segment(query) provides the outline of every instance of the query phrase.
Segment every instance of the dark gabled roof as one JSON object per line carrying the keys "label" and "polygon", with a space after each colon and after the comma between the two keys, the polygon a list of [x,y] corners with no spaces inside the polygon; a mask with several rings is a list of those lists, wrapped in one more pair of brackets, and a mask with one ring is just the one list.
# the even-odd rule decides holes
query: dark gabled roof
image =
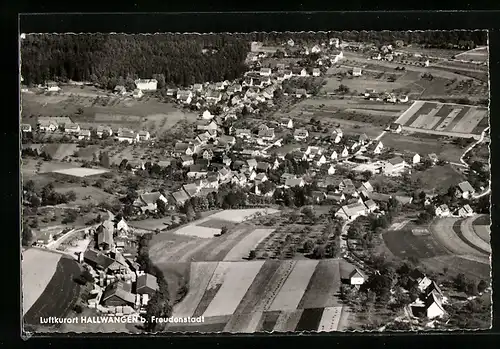
{"label": "dark gabled roof", "polygon": [[184,151],[188,149],[189,148],[189,144],[187,143],[181,142],[177,142],[175,145],[175,150],[178,151]]}
{"label": "dark gabled roof", "polygon": [[107,220],[102,223],[97,227],[96,231],[98,235],[97,237],[98,243],[98,245],[105,243],[109,245],[112,245],[113,241],[114,223],[111,221]]}
{"label": "dark gabled roof", "polygon": [[140,199],[146,204],[153,204],[163,195],[159,192],[153,192],[149,193],[145,193],[140,195]]}
{"label": "dark gabled roof", "polygon": [[137,277],[137,279],[136,290],[139,291],[143,288],[147,287],[151,289],[152,290],[157,290],[158,288],[157,278],[155,276],[146,273]]}
{"label": "dark gabled roof", "polygon": [[458,184],[459,189],[463,192],[474,192],[474,189],[468,181],[464,181]]}
{"label": "dark gabled roof", "polygon": [[101,267],[101,268],[106,269],[112,264],[116,261],[115,260],[98,251],[92,250],[93,249],[89,249],[85,251],[84,256],[84,261],[88,263],[90,262],[91,263]]}
{"label": "dark gabled roof", "polygon": [[402,157],[398,156],[394,157],[388,160],[389,163],[393,165],[396,165],[404,162],[404,159]]}
{"label": "dark gabled roof", "polygon": [[135,295],[131,293],[131,285],[122,281],[118,281],[108,286],[103,293],[102,298],[104,302],[111,297],[115,296],[129,303],[135,303]]}
{"label": "dark gabled roof", "polygon": [[375,201],[378,201],[387,202],[391,199],[391,195],[375,192],[369,192],[368,194],[369,198]]}
{"label": "dark gabled roof", "polygon": [[196,163],[198,164],[194,164],[189,167],[189,172],[206,172],[208,171],[206,167],[204,164]]}
{"label": "dark gabled roof", "polygon": [[189,198],[188,194],[182,189],[172,193],[172,196],[177,203],[181,204],[188,200]]}

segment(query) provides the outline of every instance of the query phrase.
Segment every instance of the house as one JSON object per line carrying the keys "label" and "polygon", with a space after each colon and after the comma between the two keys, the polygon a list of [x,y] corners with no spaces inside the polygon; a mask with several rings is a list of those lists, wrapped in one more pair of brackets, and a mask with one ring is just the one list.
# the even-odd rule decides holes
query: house
{"label": "house", "polygon": [[178,206],[182,206],[188,199],[189,201],[189,197],[185,190],[184,189],[179,189],[179,190],[172,193],[172,196]]}
{"label": "house", "polygon": [[268,179],[268,178],[265,173],[260,173],[256,174],[256,175],[254,179],[256,183],[262,183],[267,181]]}
{"label": "house", "polygon": [[308,75],[306,69],[301,67],[293,67],[291,71],[293,76],[303,76],[303,77]]}
{"label": "house", "polygon": [[418,300],[410,305],[412,315],[418,317],[424,317],[428,319],[433,319],[442,317],[447,313],[443,307],[442,302],[435,292],[431,292],[428,296],[425,297],[423,301]]}
{"label": "house", "polygon": [[377,204],[372,200],[366,200],[364,203],[368,211],[368,212],[372,213],[378,209],[379,208]]}
{"label": "house", "polygon": [[290,70],[284,70],[283,73],[283,79],[285,80],[289,79],[293,76],[293,72]]}
{"label": "house", "polygon": [[368,136],[367,135],[363,133],[364,134],[359,135],[358,140],[357,138],[357,142],[361,145],[362,145],[366,144],[369,140]]}
{"label": "house", "polygon": [[175,156],[188,155],[192,155],[192,153],[190,151],[190,145],[189,143],[181,142],[176,142],[174,146],[173,155]]}
{"label": "house", "polygon": [[381,154],[381,153],[383,149],[383,143],[379,141],[376,145],[374,149],[373,150],[373,154]]}
{"label": "house", "polygon": [[294,135],[293,135],[295,140],[300,141],[307,139],[309,135],[308,130],[304,129],[297,129],[294,131]]}
{"label": "house", "polygon": [[253,83],[254,81],[252,77],[247,76],[243,81],[242,86],[247,87],[253,86]]}
{"label": "house", "polygon": [[212,103],[215,104],[221,101],[222,97],[222,94],[219,92],[211,90],[209,90],[205,96],[205,98],[208,103]]}
{"label": "house", "polygon": [[245,175],[241,173],[238,173],[234,175],[231,180],[231,183],[241,186],[242,186],[246,185],[247,181],[247,179]]}
{"label": "house", "polygon": [[287,42],[287,45],[293,47],[294,45],[294,41],[291,39],[290,38]]}
{"label": "house", "polygon": [[275,135],[274,128],[269,128],[265,129],[260,129],[258,135],[262,140],[272,141],[275,137]]}
{"label": "house", "polygon": [[311,194],[312,201],[315,203],[319,203],[323,202],[326,198],[326,194],[324,192],[320,191],[312,191]]}
{"label": "house", "polygon": [[32,126],[29,124],[21,124],[21,128],[20,126],[22,132],[25,133],[32,132]]}
{"label": "house", "polygon": [[296,175],[288,173],[283,173],[280,178],[280,182],[281,184],[285,184],[288,179],[292,179],[296,178]]}
{"label": "house", "polygon": [[200,122],[197,126],[197,130],[217,130],[218,126],[213,120],[211,121],[207,120],[207,121]]}
{"label": "house", "polygon": [[392,158],[385,162],[384,161],[383,170],[384,174],[390,176],[395,176],[401,174],[401,172],[405,169],[406,163],[404,159],[398,156]]}
{"label": "house", "polygon": [[172,97],[176,95],[177,91],[177,89],[173,88],[168,88],[166,92],[166,95]]}
{"label": "house", "polygon": [[330,157],[331,160],[334,161],[338,159],[338,154],[334,149]]}
{"label": "house", "polygon": [[239,82],[228,87],[227,92],[229,94],[234,94],[240,92],[242,92],[242,85],[239,84]]}
{"label": "house", "polygon": [[330,38],[329,41],[329,45],[331,46],[335,46],[337,49],[340,43],[340,40],[337,38]]}
{"label": "house", "polygon": [[196,182],[183,185],[183,189],[187,194],[190,198],[197,196],[200,192],[203,186],[201,181],[197,183]]}
{"label": "house", "polygon": [[331,64],[337,64],[344,56],[342,51],[336,51],[332,56],[330,60]]}
{"label": "house", "polygon": [[90,130],[86,129],[88,130],[81,130],[79,134],[78,135],[78,140],[90,140],[91,136],[91,134]]}
{"label": "house", "polygon": [[194,178],[196,179],[201,178],[207,176],[208,172],[207,168],[205,166],[198,164],[194,164],[189,167],[189,171],[187,174],[188,178]]}
{"label": "house", "polygon": [[65,133],[74,134],[79,134],[81,130],[79,125],[75,123],[66,123],[64,127],[64,131]]}
{"label": "house", "polygon": [[165,203],[166,206],[168,204],[168,200],[164,195],[159,192],[151,192],[149,193],[144,193],[138,196],[138,197],[134,203],[134,206],[139,207],[143,213],[148,212],[155,212],[157,209],[157,204],[158,200],[160,200]]}
{"label": "house", "polygon": [[285,182],[285,187],[303,187],[305,184],[304,180],[301,178],[287,178]]}
{"label": "house", "polygon": [[214,118],[214,115],[211,114],[210,111],[206,110],[202,113],[201,118],[205,120],[210,120]]}
{"label": "house", "polygon": [[337,203],[339,203],[345,200],[346,200],[346,198],[344,194],[342,193],[328,192],[325,199],[333,201]]}
{"label": "house", "polygon": [[398,195],[394,196],[394,199],[398,201],[401,205],[404,205],[411,204],[413,200],[413,197],[409,196]]}
{"label": "house", "polygon": [[311,48],[311,53],[317,53],[321,52],[321,47],[318,45],[316,45]]}
{"label": "house", "polygon": [[259,74],[260,72],[260,76],[265,76],[267,77],[271,75],[271,68],[261,68]]}
{"label": "house", "polygon": [[192,156],[193,155],[190,155],[184,154],[180,156],[182,167],[188,167],[194,164],[194,160]]}
{"label": "house", "polygon": [[114,89],[113,91],[115,94],[122,95],[122,96],[126,94],[127,92],[125,86],[119,85],[117,85]]}
{"label": "house", "polygon": [[417,153],[416,153],[411,156],[411,158],[412,164],[416,164],[420,163],[421,158],[419,154]]}
{"label": "house", "polygon": [[246,163],[248,167],[249,170],[252,170],[256,169],[258,164],[256,160],[254,159],[250,159],[246,161]]}
{"label": "house", "polygon": [[107,220],[102,223],[96,228],[95,233],[97,237],[97,247],[101,250],[105,251],[110,250],[114,247],[114,241],[113,237],[114,229],[114,224],[111,220]]}
{"label": "house", "polygon": [[355,203],[343,206],[336,212],[335,217],[340,218],[347,220],[352,220],[360,216],[365,215],[367,210],[365,205],[358,202]]}
{"label": "house", "polygon": [[249,181],[253,181],[256,177],[257,175],[256,171],[255,171],[251,169],[248,169],[242,173],[246,175],[246,176]]}
{"label": "house", "polygon": [[123,281],[118,281],[114,283],[107,286],[101,297],[101,303],[105,306],[134,306],[135,304],[136,296],[132,292],[132,288],[131,284]]}
{"label": "house", "polygon": [[388,130],[393,133],[401,133],[402,129],[402,125],[398,123],[391,123]]}
{"label": "house", "polygon": [[149,131],[145,131],[143,130],[138,132],[138,137],[140,141],[146,141],[150,140],[151,137]]}
{"label": "house", "polygon": [[290,119],[284,118],[286,119],[281,119],[279,123],[279,126],[291,129],[293,129],[293,123],[292,119]]}
{"label": "house", "polygon": [[222,82],[219,82],[215,83],[215,87],[214,85],[215,90],[219,91],[223,91],[225,88],[225,84]]}
{"label": "house", "polygon": [[104,135],[108,136],[108,137],[113,135],[113,131],[111,127],[107,126],[103,126],[99,125],[97,128],[96,133],[99,138],[103,138]]}
{"label": "house", "polygon": [[58,86],[56,82],[52,81],[48,81],[47,83],[46,81],[46,90],[49,92],[56,92],[60,91],[60,87]]}
{"label": "house", "polygon": [[344,146],[342,151],[340,152],[340,156],[344,158],[349,156],[349,152],[346,146]]}
{"label": "house", "polygon": [[331,164],[328,169],[327,171],[328,175],[332,175],[335,174],[336,171],[334,166],[335,165]]}
{"label": "house", "polygon": [[116,137],[119,142],[125,142],[125,141],[131,144],[138,141],[139,137],[135,132],[129,129],[128,129],[122,128],[124,129],[119,129],[117,133],[117,137]]}
{"label": "house", "polygon": [[469,217],[474,215],[474,211],[473,210],[470,206],[469,204],[466,204],[457,211],[458,216],[463,217]]}
{"label": "house", "polygon": [[400,103],[404,103],[408,102],[408,96],[406,95],[402,95],[404,96],[400,96],[398,99],[398,100]]}
{"label": "house", "polygon": [[332,138],[334,141],[334,143],[338,144],[341,140],[343,136],[343,132],[341,128],[335,128],[332,132]]}
{"label": "house", "polygon": [[158,82],[156,79],[138,79],[134,81],[137,89],[144,91],[156,91]]}
{"label": "house", "polygon": [[193,96],[193,95],[192,91],[188,90],[179,90],[176,96],[177,100],[184,104],[190,104],[192,100]]}
{"label": "house", "polygon": [[312,158],[318,155],[321,155],[323,151],[324,150],[320,147],[316,146],[308,146],[308,147],[305,152],[305,155]]}
{"label": "house", "polygon": [[361,76],[362,74],[362,69],[359,67],[354,67],[352,70],[352,76],[357,77]]}
{"label": "house", "polygon": [[214,156],[213,151],[210,149],[205,149],[202,153],[202,158],[211,161]]}
{"label": "house", "polygon": [[349,275],[349,284],[351,285],[358,286],[362,285],[365,281],[365,277],[356,267]]}
{"label": "house", "polygon": [[434,153],[430,153],[432,154],[428,154],[429,159],[430,159],[432,164],[435,165],[439,160],[436,154]]}
{"label": "house", "polygon": [[91,249],[87,249],[84,253],[83,257],[83,261],[94,269],[99,270],[106,272],[111,265],[116,262],[113,258],[108,257],[105,253]]}
{"label": "house", "polygon": [[359,189],[360,191],[363,190],[369,192],[373,192],[373,187],[369,181],[363,183],[362,184]]}
{"label": "house", "polygon": [[389,202],[392,197],[391,195],[387,194],[380,193],[376,192],[369,192],[363,191],[362,193],[361,191],[361,196],[367,199],[370,199],[376,202]]}
{"label": "house", "polygon": [[256,168],[257,172],[266,172],[270,169],[271,165],[270,163],[264,162],[258,162]]}
{"label": "house", "polygon": [[475,189],[472,186],[468,181],[463,181],[457,185],[456,192],[455,191],[456,197],[461,197],[464,199],[468,199],[475,193]]}
{"label": "house", "polygon": [[312,75],[316,77],[319,77],[321,74],[321,70],[318,68],[314,68],[312,72]]}
{"label": "house", "polygon": [[[318,155],[318,158],[316,162],[316,165],[319,167],[326,163],[327,161],[325,156],[324,155],[320,155],[319,157]],[[333,170],[334,172],[334,169]]]}
{"label": "house", "polygon": [[439,217],[446,217],[450,215],[450,211],[448,206],[445,204],[439,205],[441,206],[436,207],[435,211],[435,215]]}
{"label": "house", "polygon": [[133,93],[132,94],[133,97],[136,98],[140,98],[144,95],[143,94],[142,90],[138,89],[134,89]]}
{"label": "house", "polygon": [[307,93],[305,89],[296,89],[295,94],[296,98],[300,98],[308,96],[307,95]]}
{"label": "house", "polygon": [[150,274],[146,273],[141,275],[140,274],[137,278],[136,283],[136,293],[139,294],[148,294],[151,298],[158,288],[157,278]]}

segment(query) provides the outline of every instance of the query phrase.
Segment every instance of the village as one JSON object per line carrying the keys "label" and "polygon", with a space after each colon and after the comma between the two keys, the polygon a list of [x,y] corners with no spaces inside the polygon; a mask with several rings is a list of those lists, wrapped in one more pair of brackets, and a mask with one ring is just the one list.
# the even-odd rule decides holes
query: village
{"label": "village", "polygon": [[[480,119],[466,131],[444,131],[463,107],[437,105],[423,117],[433,118],[440,108],[451,108],[450,117],[444,114],[442,128],[426,128],[425,121],[415,122],[421,99],[409,90],[367,88],[361,91],[345,85],[374,74],[359,61],[396,64],[398,73],[410,69],[431,69],[439,59],[425,53],[416,54],[388,45],[363,50],[362,57],[351,58],[361,49],[359,44],[333,38],[312,46],[296,45],[292,39],[283,42],[281,48],[269,50],[261,42],[252,42],[247,58],[248,71],[239,80],[197,83],[187,87],[162,87],[162,98],[179,110],[196,115],[188,122],[186,118],[161,135],[157,129],[123,123],[84,119],[78,115],[39,116],[21,125],[23,159],[46,164],[57,162],[58,168],[45,172],[57,175],[57,182],[101,180],[100,189],[112,182],[111,175],[138,183],[133,187],[115,188],[106,192],[119,197],[119,211],[112,213],[110,205],[100,204],[99,218],[91,226],[70,228],[58,233],[35,231],[31,245],[40,250],[56,250],[54,242],[80,228],[81,238],[87,242],[79,251],[68,254],[80,264],[90,289],[84,306],[109,315],[139,314],[146,316],[149,301],[159,289],[158,279],[136,261],[139,240],[143,234],[161,235],[191,222],[201,220],[206,211],[271,207],[280,210],[297,210],[308,207],[340,225],[337,250],[332,257],[343,259],[354,266],[342,278],[344,296],[358,291],[379,273],[358,251],[365,238],[353,232],[352,226],[376,222],[384,229],[401,230],[410,221],[419,226],[430,226],[435,221],[471,222],[485,212],[481,199],[490,194],[489,181],[484,179],[484,167],[472,166],[469,157],[489,139],[489,127],[475,131]],[[411,295],[403,306],[403,321],[420,328],[437,326],[435,320],[449,317],[445,308],[451,298],[439,283],[417,267],[407,271],[408,282],[400,287],[403,293]],[[370,132],[341,116],[331,122],[308,111],[308,101],[318,103],[329,98],[340,103],[369,104],[370,110],[393,108],[399,116],[377,125],[379,132]],[[452,159],[426,149],[397,147],[394,138],[414,137],[419,127],[426,136],[444,137],[445,143],[462,142],[459,156]],[[145,76],[135,80],[133,89],[119,84],[106,93],[107,98],[140,100],[157,97],[160,89],[158,78]],[[423,174],[432,171],[440,172],[443,167],[452,168],[457,179],[442,188],[436,185],[424,191]],[[34,88],[39,92],[55,96],[65,94],[68,84],[48,81]],[[75,151],[55,159],[43,142],[61,144]],[[32,206],[35,201],[44,202],[43,194],[25,189],[26,204]],[[114,148],[131,153],[140,151],[144,156],[113,157]],[[94,155],[83,160],[76,154],[89,147],[94,147]],[[333,92],[321,92],[329,83],[325,80],[341,81]],[[366,115],[357,107],[347,107],[353,115]],[[229,225],[225,225],[209,238],[222,235]],[[146,228],[147,222],[164,222],[152,228]],[[395,300],[394,287],[390,287],[391,299]],[[303,104],[305,108],[298,112],[294,109]]]}

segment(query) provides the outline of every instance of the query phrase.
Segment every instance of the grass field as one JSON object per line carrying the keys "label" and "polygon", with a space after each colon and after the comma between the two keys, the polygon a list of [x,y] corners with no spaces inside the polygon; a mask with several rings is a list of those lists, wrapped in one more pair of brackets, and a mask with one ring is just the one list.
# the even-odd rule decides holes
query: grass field
{"label": "grass field", "polygon": [[476,48],[468,51],[457,54],[455,57],[460,60],[468,61],[487,62],[488,58],[488,48],[486,47],[479,47],[481,48]]}
{"label": "grass field", "polygon": [[254,249],[262,241],[274,231],[274,229],[256,229],[251,233],[244,238],[230,250],[224,259],[226,261],[237,261],[242,259],[248,257],[250,251]]}
{"label": "grass field", "polygon": [[[46,286],[42,293],[31,307],[25,314],[23,319],[26,326],[30,327],[40,325],[40,318],[47,318],[52,316],[58,318],[64,318],[72,308],[79,296],[81,286],[73,280],[80,275],[80,267],[74,259],[64,257],[59,259],[56,270],[49,282]],[[37,263],[41,262],[38,258]]]}
{"label": "grass field", "polygon": [[59,261],[62,255],[58,253],[50,252],[38,249],[32,248],[24,251],[22,258],[22,281],[23,303],[23,314],[24,316],[42,294],[51,280],[57,269]]}
{"label": "grass field", "polygon": [[65,186],[56,188],[56,191],[63,194],[71,191],[75,192],[76,196],[76,200],[71,202],[72,204],[79,205],[83,205],[91,203],[98,204],[102,202],[111,202],[117,198],[113,195],[104,191],[101,189],[91,186],[84,187],[80,186]]}
{"label": "grass field", "polygon": [[449,273],[455,274],[462,273],[467,277],[477,281],[482,280],[489,280],[491,269],[489,264],[483,263],[460,256],[446,255],[448,256],[439,256],[421,260],[421,263],[428,269],[437,273],[442,273],[444,268],[447,268]]}
{"label": "grass field", "polygon": [[408,227],[402,230],[387,231],[383,234],[383,238],[386,245],[393,254],[398,257],[403,258],[415,257],[419,259],[435,257],[436,256],[446,255],[449,253],[443,247],[430,236],[414,236],[411,231]]}
{"label": "grass field", "polygon": [[435,189],[446,189],[453,185],[457,185],[458,183],[462,182],[464,177],[455,171],[449,164],[442,166],[435,166],[428,169],[424,171],[416,171],[412,173],[412,179],[415,180],[418,178],[422,181],[422,189],[425,190],[431,191]]}
{"label": "grass field", "polygon": [[[207,320],[205,332],[218,331],[243,333],[257,331],[291,331],[295,330],[326,331],[334,331],[338,329],[343,310],[337,294],[341,283],[340,269],[343,269],[342,275],[353,270],[353,266],[341,260],[305,261],[269,261],[235,262],[213,262],[191,263],[191,271],[188,295],[174,307],[174,316],[199,316],[204,315]],[[185,325],[181,326],[169,326],[168,331],[190,331],[199,330],[199,325]],[[323,307],[328,309],[324,314]]]}

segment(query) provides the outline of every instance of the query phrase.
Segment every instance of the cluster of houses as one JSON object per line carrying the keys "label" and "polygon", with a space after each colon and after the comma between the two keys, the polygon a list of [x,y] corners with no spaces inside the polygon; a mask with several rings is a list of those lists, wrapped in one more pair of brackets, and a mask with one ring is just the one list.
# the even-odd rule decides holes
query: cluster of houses
{"label": "cluster of houses", "polygon": [[128,314],[144,312],[148,301],[159,287],[155,276],[145,273],[136,262],[132,259],[130,254],[124,252],[127,245],[131,243],[128,237],[129,227],[123,219],[118,219],[108,211],[106,219],[93,231],[94,237],[94,245],[90,246],[87,250],[79,255],[79,262],[83,263],[94,278],[94,287],[88,300],[88,306],[96,309],[102,313],[119,316]]}
{"label": "cluster of houses", "polygon": [[[446,204],[441,204],[435,208],[435,215],[438,217],[448,217],[452,216],[465,217],[469,217],[474,215],[475,213],[469,204],[466,204],[462,206],[451,208]],[[464,181],[455,186],[455,197],[458,198],[467,200],[470,199],[475,192],[475,190],[472,186],[468,181]]]}
{"label": "cluster of houses", "polygon": [[416,269],[410,273],[409,278],[412,283],[418,288],[419,296],[414,302],[409,305],[410,313],[413,316],[417,318],[425,318],[431,320],[443,317],[446,313],[442,303],[446,303],[446,299],[438,285],[424,274]]}

